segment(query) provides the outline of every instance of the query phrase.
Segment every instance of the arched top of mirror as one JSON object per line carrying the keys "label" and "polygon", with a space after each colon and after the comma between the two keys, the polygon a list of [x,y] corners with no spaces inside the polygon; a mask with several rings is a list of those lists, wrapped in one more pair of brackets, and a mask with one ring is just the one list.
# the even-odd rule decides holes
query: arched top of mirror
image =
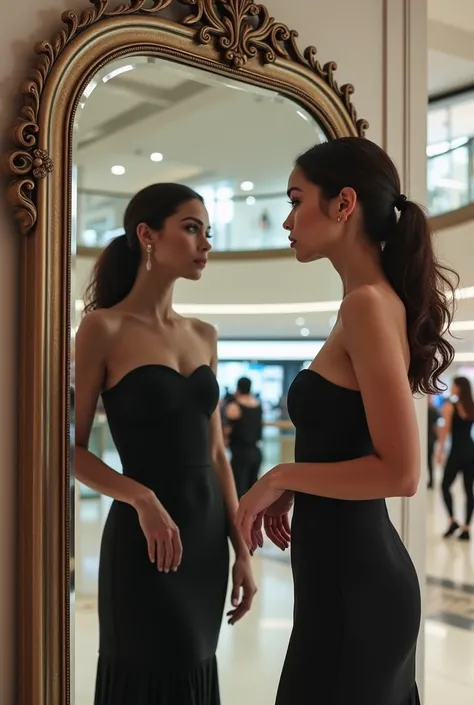
{"label": "arched top of mirror", "polygon": [[35,49],[38,56],[35,69],[22,87],[23,105],[14,125],[10,149],[4,160],[9,181],[8,198],[23,234],[34,232],[39,224],[47,223],[50,237],[64,233],[69,217],[72,141],[72,129],[76,108],[91,79],[105,66],[123,57],[141,56],[166,58],[183,65],[193,66],[291,98],[318,122],[328,139],[351,134],[363,136],[368,124],[358,117],[351,101],[353,87],[348,84],[339,87],[334,77],[336,63],[319,64],[314,46],[301,52],[296,44],[297,33],[269,16],[267,9],[248,0],[135,0],[118,6],[111,0],[90,0],[91,6],[79,14],[67,12],[62,15],[64,26],[51,41],[38,44]]}

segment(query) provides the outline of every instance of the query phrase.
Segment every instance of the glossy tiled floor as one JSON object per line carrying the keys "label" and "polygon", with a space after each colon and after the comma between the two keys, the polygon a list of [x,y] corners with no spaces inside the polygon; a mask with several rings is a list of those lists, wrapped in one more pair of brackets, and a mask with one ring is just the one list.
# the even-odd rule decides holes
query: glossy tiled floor
{"label": "glossy tiled floor", "polygon": [[[455,541],[441,541],[440,536],[445,527],[445,517],[438,490],[429,496],[427,522],[427,573],[430,578],[425,591],[426,627],[426,660],[424,705],[472,705],[474,698],[474,546]],[[223,705],[273,705],[275,692],[291,626],[292,588],[290,569],[287,561],[264,557],[255,561],[259,592],[254,609],[237,627],[223,626],[219,650],[219,662]],[[101,527],[107,508],[107,503],[88,500],[80,503],[78,517],[77,594],[75,606],[75,705],[92,705],[97,647],[97,624],[95,594],[98,549]]]}

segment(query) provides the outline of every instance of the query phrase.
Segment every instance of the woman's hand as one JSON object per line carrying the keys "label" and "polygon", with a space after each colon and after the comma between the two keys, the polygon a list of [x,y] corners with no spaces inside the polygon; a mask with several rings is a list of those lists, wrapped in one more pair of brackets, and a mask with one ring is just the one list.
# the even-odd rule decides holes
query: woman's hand
{"label": "woman's hand", "polygon": [[278,500],[277,500],[265,511],[263,519],[265,531],[268,538],[280,549],[284,550],[288,548],[291,540],[291,529],[288,515],[294,503],[294,493],[290,491],[285,491]]}
{"label": "woman's hand", "polygon": [[264,515],[267,509],[277,501],[284,493],[284,489],[276,489],[273,484],[273,478],[272,471],[269,471],[256,483],[252,487],[241,499],[235,520],[236,526],[240,532],[246,545],[252,553],[259,547],[263,546],[262,529],[262,524]]}
{"label": "woman's hand", "polygon": [[171,570],[176,572],[181,562],[183,552],[179,529],[166,510],[159,501],[154,493],[151,492],[133,504],[137,512],[141,528],[146,538],[150,561],[156,563],[158,571],[167,573]]}
{"label": "woman's hand", "polygon": [[227,614],[229,624],[233,625],[238,621],[250,610],[257,588],[252,573],[250,561],[247,556],[242,558],[237,558],[234,564],[232,574],[233,586],[231,599],[233,608]]}

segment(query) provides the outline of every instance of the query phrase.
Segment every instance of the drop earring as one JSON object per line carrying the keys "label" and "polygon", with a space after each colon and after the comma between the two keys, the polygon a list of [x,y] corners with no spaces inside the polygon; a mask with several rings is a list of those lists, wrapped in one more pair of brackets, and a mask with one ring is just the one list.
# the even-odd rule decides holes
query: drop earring
{"label": "drop earring", "polygon": [[152,248],[151,244],[148,244],[146,248],[147,253],[146,270],[149,271],[150,271],[152,266],[151,259],[151,254]]}

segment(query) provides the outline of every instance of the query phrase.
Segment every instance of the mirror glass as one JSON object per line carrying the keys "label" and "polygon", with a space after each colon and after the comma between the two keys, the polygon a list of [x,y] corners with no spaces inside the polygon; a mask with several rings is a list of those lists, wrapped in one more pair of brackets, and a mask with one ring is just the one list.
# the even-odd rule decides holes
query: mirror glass
{"label": "mirror glass", "polygon": [[[263,250],[286,248],[289,242],[281,224],[288,214],[287,179],[296,155],[326,138],[321,128],[303,108],[278,93],[159,59],[145,56],[122,58],[104,67],[87,85],[75,115],[73,148],[72,251],[71,433],[74,446],[75,398],[75,333],[81,320],[84,292],[97,257],[108,243],[123,232],[123,213],[132,196],[144,187],[159,182],[176,182],[189,186],[202,195],[212,230],[214,251]],[[264,557],[254,564],[260,594],[250,615],[232,629],[224,620],[218,647],[221,699],[223,705],[272,704],[291,626],[292,586],[288,556],[266,547]],[[107,584],[102,587],[101,606],[108,614],[100,619],[108,641],[116,646],[125,635],[115,632],[130,628],[128,617],[116,605],[114,591],[121,589],[106,547],[100,559],[102,535],[112,501],[75,480],[72,466],[71,615],[73,690],[76,705],[93,705],[99,649],[98,576],[100,561],[107,565]],[[303,340],[294,345],[240,340],[219,344],[218,379],[222,400],[242,375],[250,378],[263,409],[264,424],[260,473],[293,455],[293,431],[286,414],[285,393],[292,378],[317,353],[317,343]],[[122,472],[121,459],[112,440],[103,402],[99,397],[90,435],[89,450],[117,472]],[[107,690],[107,678],[118,682],[125,693],[132,677],[120,661],[113,666],[102,664],[100,688]],[[150,685],[142,673],[150,664],[134,663],[135,676],[144,684],[142,705],[163,702],[146,691]],[[130,565],[130,605],[151,598],[133,587],[134,565]],[[127,537],[116,534],[113,540],[125,542],[115,556],[126,562],[131,550]],[[117,693],[109,701],[99,696],[94,705],[119,702]],[[189,607],[180,614],[178,597],[177,621],[186,619]],[[214,705],[218,700],[204,699],[195,705]],[[262,637],[267,643],[254,650]],[[193,615],[202,608],[196,604]],[[145,543],[136,550],[146,550]],[[153,653],[149,655],[153,670]]]}

